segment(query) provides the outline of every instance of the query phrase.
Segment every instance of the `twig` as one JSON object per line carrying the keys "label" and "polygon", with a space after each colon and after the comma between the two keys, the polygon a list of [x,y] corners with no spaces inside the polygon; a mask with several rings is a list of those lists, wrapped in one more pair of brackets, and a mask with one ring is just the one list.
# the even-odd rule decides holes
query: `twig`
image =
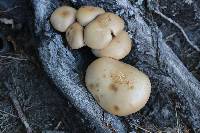
{"label": "twig", "polygon": [[10,123],[6,125],[5,128],[0,132],[2,133],[6,132],[7,128],[13,124],[11,123]]}
{"label": "twig", "polygon": [[11,56],[6,56],[0,55],[0,58],[13,59],[13,60],[24,61],[25,61],[29,59],[15,57]]}
{"label": "twig", "polygon": [[18,118],[17,116],[10,113],[6,112],[2,110],[0,110],[0,112],[4,113],[5,114],[9,115],[13,117]]}
{"label": "twig", "polygon": [[32,133],[32,130],[26,118],[26,117],[23,112],[20,106],[20,104],[18,100],[17,99],[17,98],[13,92],[9,84],[5,82],[4,83],[6,87],[9,91],[9,95],[13,103],[15,108],[17,111],[18,115],[25,127],[27,131],[27,133]]}
{"label": "twig", "polygon": [[200,52],[200,50],[196,45],[192,43],[187,35],[181,26],[176,22],[170,18],[165,15],[161,12],[157,10],[153,10],[156,14],[160,15],[160,16],[174,25],[181,31],[186,40],[189,44],[191,46],[197,51]]}
{"label": "twig", "polygon": [[138,128],[148,133],[152,133],[152,132],[147,130],[136,124],[132,123],[130,124],[134,125],[137,129]]}
{"label": "twig", "polygon": [[55,128],[54,129],[54,130],[58,130],[58,129],[62,123],[62,121],[59,121],[59,122]]}
{"label": "twig", "polygon": [[178,115],[177,108],[176,110],[177,107],[175,105],[175,113],[176,121],[177,129],[177,133],[181,133],[180,128]]}
{"label": "twig", "polygon": [[0,13],[4,13],[9,12],[15,9],[21,7],[19,6],[15,6],[15,7],[7,9],[8,10],[1,11],[0,9]]}
{"label": "twig", "polygon": [[165,40],[168,41],[176,35],[176,33],[174,33],[172,34],[168,36],[167,36]]}

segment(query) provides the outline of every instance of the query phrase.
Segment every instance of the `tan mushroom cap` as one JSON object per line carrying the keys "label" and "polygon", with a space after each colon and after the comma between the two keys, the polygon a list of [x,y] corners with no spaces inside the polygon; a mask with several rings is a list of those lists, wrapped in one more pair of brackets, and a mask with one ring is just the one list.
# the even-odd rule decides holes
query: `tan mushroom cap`
{"label": "tan mushroom cap", "polygon": [[98,21],[102,27],[106,27],[106,28],[110,29],[113,34],[113,35],[117,36],[116,35],[121,32],[124,28],[124,20],[117,15],[113,13],[107,12],[103,14],[98,16],[96,19],[96,21]]}
{"label": "tan mushroom cap", "polygon": [[94,21],[94,22],[92,21],[84,30],[84,41],[88,47],[95,49],[102,49],[106,47],[110,42],[112,39],[111,31],[109,29],[101,27],[98,22]]}
{"label": "tan mushroom cap", "polygon": [[68,43],[72,49],[78,49],[84,46],[85,45],[83,39],[83,28],[80,24],[76,22],[69,26],[66,32],[66,38]]}
{"label": "tan mushroom cap", "polygon": [[113,39],[107,47],[99,50],[93,49],[92,51],[95,56],[100,57],[110,57],[116,59],[121,59],[125,57],[130,52],[132,44],[131,45],[131,41],[130,37],[129,37],[127,32],[123,31],[121,31],[117,36],[113,38]]}
{"label": "tan mushroom cap", "polygon": [[115,115],[121,116],[125,116],[133,113],[138,111],[145,106],[149,98],[151,90],[151,84],[149,78],[143,73],[136,68],[132,66],[113,59],[111,58],[104,57],[96,60],[89,65],[87,69],[85,79],[86,85],[88,89],[92,94],[95,99],[100,106],[107,111]]}
{"label": "tan mushroom cap", "polygon": [[65,32],[69,26],[70,25],[75,21],[75,17],[76,11],[74,8],[67,6],[64,6],[57,8],[52,14],[50,18],[50,21],[53,27],[57,30],[61,32]]}
{"label": "tan mushroom cap", "polygon": [[98,16],[97,18],[87,25],[84,31],[84,40],[87,46],[93,49],[102,49],[106,47],[110,43],[112,39],[112,35],[116,35],[115,36],[121,32],[123,30],[124,26],[124,21],[118,16],[112,13],[105,13],[103,14]]}
{"label": "tan mushroom cap", "polygon": [[88,6],[84,6],[82,7],[77,10],[76,17],[78,22],[83,26],[85,26],[99,15],[105,13],[104,9],[98,7]]}

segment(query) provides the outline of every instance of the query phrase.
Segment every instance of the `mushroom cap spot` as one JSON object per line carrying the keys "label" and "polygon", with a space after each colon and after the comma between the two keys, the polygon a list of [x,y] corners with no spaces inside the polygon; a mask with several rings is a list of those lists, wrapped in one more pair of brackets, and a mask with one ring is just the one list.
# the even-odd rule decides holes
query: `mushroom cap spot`
{"label": "mushroom cap spot", "polygon": [[120,108],[116,105],[115,104],[113,108],[115,112],[116,110],[116,112],[120,110]]}
{"label": "mushroom cap spot", "polygon": [[95,90],[95,85],[94,84],[90,84],[88,87],[88,89]]}
{"label": "mushroom cap spot", "polygon": [[98,7],[88,6],[84,6],[82,7],[77,10],[76,17],[78,22],[83,26],[85,26],[93,20],[99,15],[105,13],[104,9]]}
{"label": "mushroom cap spot", "polygon": [[112,91],[117,92],[118,91],[118,87],[113,83],[111,85],[110,83],[109,89]]}
{"label": "mushroom cap spot", "polygon": [[83,28],[80,24],[76,22],[69,26],[66,32],[66,38],[68,43],[72,49],[78,49],[84,46],[85,46],[83,39]]}
{"label": "mushroom cap spot", "polygon": [[69,14],[67,11],[64,11],[60,13],[60,16],[65,17]]}
{"label": "mushroom cap spot", "polygon": [[63,6],[58,8],[51,14],[50,21],[53,27],[57,30],[61,32],[65,32],[69,26],[70,25],[75,21],[75,17],[76,11],[74,8],[67,6]]}
{"label": "mushroom cap spot", "polygon": [[[97,95],[98,96],[100,101],[102,101],[98,104],[104,109],[109,112],[115,115],[121,116],[125,116],[133,113],[138,111],[145,106],[145,105],[149,98],[151,91],[151,84],[149,79],[147,75],[140,71],[136,68],[130,65],[126,64],[114,59],[106,57],[102,57],[97,59],[89,65],[86,71],[85,80],[86,85],[88,89],[92,94],[93,96]],[[90,89],[90,84],[94,84],[94,86],[97,82],[99,85],[98,87],[99,91],[94,90]],[[111,91],[110,87],[113,83],[118,88],[116,93],[112,89]],[[114,110],[114,105],[117,105],[119,109],[118,111]],[[107,74],[106,78],[102,75]],[[131,87],[132,89],[129,88]]]}
{"label": "mushroom cap spot", "polygon": [[124,21],[118,16],[112,13],[105,13],[98,16],[98,17],[87,25],[84,31],[84,40],[87,46],[93,49],[102,49],[108,46],[112,39],[112,34],[116,36],[117,35],[123,30],[124,26]]}
{"label": "mushroom cap spot", "polygon": [[125,57],[131,50],[132,44],[132,42],[129,36],[128,37],[128,33],[124,31],[121,31],[117,36],[113,38],[113,39],[109,44],[108,46],[104,48],[99,50],[95,49],[92,50],[93,54],[98,57],[108,57],[116,59],[121,59]]}

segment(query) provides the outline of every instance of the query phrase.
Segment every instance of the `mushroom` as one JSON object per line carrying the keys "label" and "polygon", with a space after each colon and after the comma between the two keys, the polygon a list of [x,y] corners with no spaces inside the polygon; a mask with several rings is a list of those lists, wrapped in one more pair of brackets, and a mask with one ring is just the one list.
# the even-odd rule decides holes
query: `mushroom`
{"label": "mushroom", "polygon": [[115,115],[121,116],[125,116],[133,113],[138,111],[145,106],[149,98],[151,90],[151,84],[149,79],[147,75],[140,71],[136,68],[130,65],[126,64],[114,59],[106,57],[101,57],[103,58],[99,58],[90,64],[87,69],[85,79],[86,85],[88,89],[101,107],[107,111]]}
{"label": "mushroom", "polygon": [[82,7],[77,10],[76,17],[78,22],[83,26],[85,26],[99,15],[105,13],[104,9],[98,7],[88,6],[84,6]]}
{"label": "mushroom", "polygon": [[100,15],[96,18],[96,22],[97,20],[102,26],[107,28],[110,29],[111,33],[116,36],[117,34],[121,32],[124,28],[124,23],[123,19],[122,19],[117,15],[113,13],[108,12],[106,13],[105,13],[101,15]]}
{"label": "mushroom", "polygon": [[130,37],[129,37],[127,32],[123,31],[121,32],[115,37],[113,39],[107,47],[99,50],[95,49],[92,50],[93,54],[98,57],[110,57],[116,59],[121,59],[125,57],[130,52],[132,44],[131,45],[131,41]]}
{"label": "mushroom", "polygon": [[57,30],[61,32],[65,32],[67,30],[68,26],[72,24],[75,20],[75,16],[76,10],[74,8],[67,6],[63,6],[58,8],[52,13],[52,14],[50,18],[50,21],[53,27]]}
{"label": "mushroom", "polygon": [[83,41],[83,28],[80,24],[76,22],[69,26],[66,32],[66,38],[68,43],[72,49],[78,49],[84,46],[85,45]]}
{"label": "mushroom", "polygon": [[118,34],[123,30],[124,26],[124,21],[118,16],[112,13],[105,13],[101,15],[100,15],[94,20],[87,25],[84,31],[84,40],[87,46],[93,49],[102,49],[106,47],[111,42],[112,38],[112,36],[116,36]]}

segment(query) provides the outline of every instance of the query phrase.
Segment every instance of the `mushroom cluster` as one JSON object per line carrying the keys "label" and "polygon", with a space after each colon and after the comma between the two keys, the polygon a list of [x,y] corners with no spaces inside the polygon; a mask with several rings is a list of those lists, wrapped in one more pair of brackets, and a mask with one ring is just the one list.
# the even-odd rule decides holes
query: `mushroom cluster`
{"label": "mushroom cluster", "polygon": [[63,6],[56,9],[52,14],[50,18],[50,22],[55,29],[60,32],[66,32],[65,37],[69,45],[73,49],[78,49],[84,46],[87,46],[91,48],[92,53],[96,56],[101,58],[97,59],[88,66],[86,73],[85,80],[86,86],[101,107],[107,111],[115,115],[122,116],[128,115],[132,113],[136,112],[141,109],[145,105],[149,98],[151,90],[151,84],[149,78],[143,73],[136,68],[120,61],[117,61],[128,55],[131,49],[132,45],[131,39],[126,31],[124,31],[124,23],[123,19],[111,12],[107,12],[103,9],[98,7],[88,6],[83,6],[77,10],[71,7],[67,6]]}
{"label": "mushroom cluster", "polygon": [[94,55],[98,57],[108,57],[113,58],[118,60],[124,58],[130,52],[132,44],[127,32],[123,30],[124,28],[124,21],[118,16],[113,13],[103,11],[105,10],[103,9],[98,7],[88,6],[84,6],[80,8],[77,10],[71,7],[67,6],[63,6],[58,8],[51,14],[50,21],[52,25],[57,31],[62,32],[66,32],[66,39],[69,45],[72,49],[78,49],[84,46],[87,46],[91,48]]}

